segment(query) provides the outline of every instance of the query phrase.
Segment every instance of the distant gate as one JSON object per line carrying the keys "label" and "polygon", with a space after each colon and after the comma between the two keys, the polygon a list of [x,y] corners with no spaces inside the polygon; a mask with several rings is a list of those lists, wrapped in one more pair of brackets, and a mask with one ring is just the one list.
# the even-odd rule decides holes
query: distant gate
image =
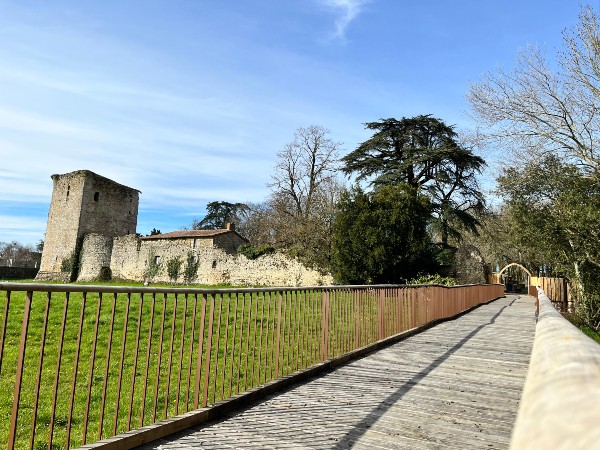
{"label": "distant gate", "polygon": [[573,296],[572,287],[567,279],[558,277],[539,277],[533,276],[529,270],[519,263],[510,263],[503,268],[498,272],[490,274],[488,282],[495,284],[504,284],[502,278],[502,274],[508,269],[515,266],[520,268],[527,276],[528,294],[537,297],[537,287],[541,287],[557,309],[562,312],[567,312],[572,310],[574,301]]}

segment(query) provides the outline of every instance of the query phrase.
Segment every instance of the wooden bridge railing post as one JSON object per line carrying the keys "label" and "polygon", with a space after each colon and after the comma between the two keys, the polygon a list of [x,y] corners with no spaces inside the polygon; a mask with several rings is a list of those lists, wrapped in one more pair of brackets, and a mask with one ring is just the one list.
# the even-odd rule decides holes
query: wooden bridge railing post
{"label": "wooden bridge railing post", "polygon": [[329,290],[325,290],[327,291],[322,291],[322,334],[321,338],[322,350],[322,361],[326,361],[328,359],[329,337],[329,318],[330,298],[330,294]]}
{"label": "wooden bridge railing post", "polygon": [[385,289],[379,289],[378,306],[378,339],[380,340],[385,337]]}
{"label": "wooden bridge railing post", "polygon": [[15,380],[13,400],[8,441],[8,448],[13,449],[15,444],[17,428],[17,423],[19,406],[19,402],[22,385],[23,373],[28,330],[30,319],[31,308],[33,293],[31,290],[26,293],[26,298],[22,323],[22,327],[17,365]]}

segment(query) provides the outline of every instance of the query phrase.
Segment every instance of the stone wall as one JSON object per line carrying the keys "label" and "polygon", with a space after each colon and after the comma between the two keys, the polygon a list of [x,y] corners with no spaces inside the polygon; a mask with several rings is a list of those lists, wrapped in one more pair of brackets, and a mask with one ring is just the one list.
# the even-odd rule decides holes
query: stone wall
{"label": "stone wall", "polygon": [[15,279],[27,279],[34,278],[38,272],[37,268],[11,267],[0,266],[0,280]]}
{"label": "stone wall", "polygon": [[136,232],[139,197],[139,191],[120,184],[89,171],[85,171],[85,181],[81,207],[80,236],[90,233],[99,233],[113,237],[127,235]]}
{"label": "stone wall", "polygon": [[141,252],[142,241],[135,235],[120,236],[113,239],[113,244],[111,262],[110,266],[113,278],[118,279],[140,281],[144,280],[144,271],[147,258],[146,252]]}
{"label": "stone wall", "polygon": [[296,260],[292,259],[281,253],[264,255],[254,260],[250,260],[246,256],[228,254],[219,248],[214,248],[199,254],[198,283],[203,284],[229,284],[237,286],[306,286],[329,285],[334,284],[331,275],[323,275],[316,271],[308,268]]}
{"label": "stone wall", "polygon": [[[134,235],[114,238],[110,268],[113,278],[137,281],[142,281],[148,278],[148,270],[158,256],[158,272],[151,277],[150,282],[172,282],[183,283],[183,273],[189,252],[196,256],[198,266],[196,279],[191,283],[212,285],[219,284],[229,284],[239,286],[300,286],[331,285],[333,281],[331,275],[323,275],[282,254],[264,255],[255,260],[250,260],[244,256],[229,253],[219,248],[196,245],[196,251],[193,247],[194,243],[193,239],[155,240],[141,240]],[[167,270],[168,260],[179,257],[182,262],[180,274],[176,280],[170,280]]]}
{"label": "stone wall", "polygon": [[218,235],[213,237],[214,246],[224,250],[226,252],[231,254],[235,254],[239,246],[243,244],[249,242],[235,232],[231,232]]}
{"label": "stone wall", "polygon": [[97,234],[88,234],[84,238],[80,255],[79,266],[78,281],[91,281],[99,278],[103,268],[110,268],[111,264],[111,259],[113,244],[113,238],[108,236]]}
{"label": "stone wall", "polygon": [[61,266],[64,260],[69,259],[76,249],[79,231],[80,215],[85,177],[77,171],[69,174],[52,176],[53,184],[53,189],[46,230],[44,246],[38,279],[52,279],[52,274],[61,272]]}
{"label": "stone wall", "polygon": [[[229,232],[204,238],[196,237],[172,239],[141,239],[135,235],[139,200],[138,191],[86,170],[81,170],[62,175],[52,175],[53,189],[41,265],[36,279],[70,281],[74,267],[78,266],[78,281],[90,281],[108,273],[115,279],[158,282],[183,282],[188,255],[192,256],[197,266],[195,277],[190,282],[201,284],[222,284],[263,286],[299,286],[332,284],[331,275],[324,276],[281,254],[265,255],[255,260],[249,260],[245,256],[236,254],[239,246],[247,241],[228,227]],[[170,278],[167,269],[169,262],[177,259],[181,261],[180,274],[174,279]]]}

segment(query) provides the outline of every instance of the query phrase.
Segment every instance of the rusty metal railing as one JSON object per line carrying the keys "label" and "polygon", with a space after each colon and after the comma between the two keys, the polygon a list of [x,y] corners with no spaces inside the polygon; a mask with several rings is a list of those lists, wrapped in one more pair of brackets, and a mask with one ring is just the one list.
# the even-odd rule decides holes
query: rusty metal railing
{"label": "rusty metal railing", "polygon": [[443,286],[352,286],[213,290],[201,289],[0,283],[0,448],[67,448],[83,445],[214,403],[262,384],[434,320],[451,316],[469,308],[503,295],[502,285]]}

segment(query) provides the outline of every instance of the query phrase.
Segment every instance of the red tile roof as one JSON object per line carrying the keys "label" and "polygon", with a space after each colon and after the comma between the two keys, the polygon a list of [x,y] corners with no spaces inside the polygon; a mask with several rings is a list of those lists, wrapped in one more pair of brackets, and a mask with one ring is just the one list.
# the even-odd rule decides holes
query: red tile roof
{"label": "red tile roof", "polygon": [[228,233],[236,233],[230,230],[224,229],[218,229],[216,230],[184,230],[171,232],[167,233],[148,236],[140,238],[143,240],[166,239],[195,238],[208,238]]}

